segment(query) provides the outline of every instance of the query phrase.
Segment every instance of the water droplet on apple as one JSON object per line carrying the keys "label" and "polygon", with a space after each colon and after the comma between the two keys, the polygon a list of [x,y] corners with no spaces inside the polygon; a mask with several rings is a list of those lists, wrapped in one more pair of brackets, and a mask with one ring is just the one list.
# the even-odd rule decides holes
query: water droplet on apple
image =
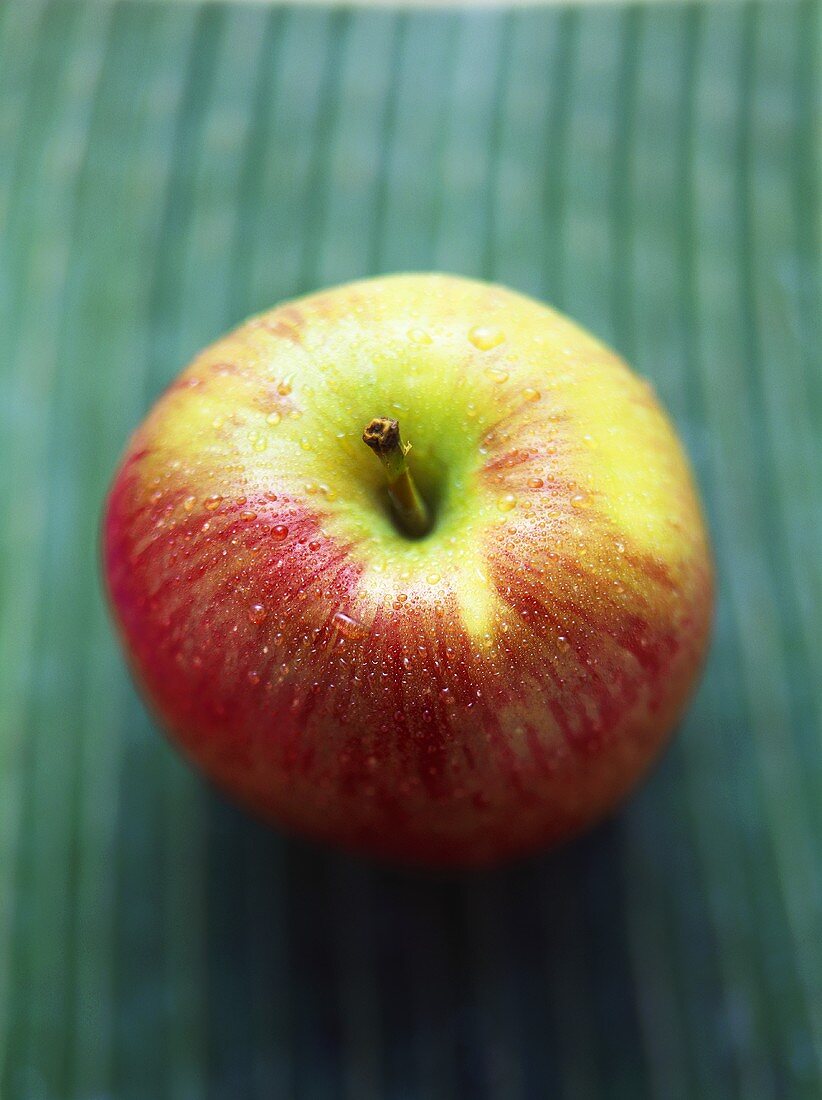
{"label": "water droplet on apple", "polygon": [[261,452],[265,450],[267,445],[267,440],[263,437],[259,437],[253,444],[253,449],[257,452]]}
{"label": "water droplet on apple", "polygon": [[288,534],[288,528],[280,523],[271,527],[271,535],[275,540],[280,541],[284,540]]}
{"label": "water droplet on apple", "polygon": [[213,511],[217,509],[222,501],[222,497],[218,495],[214,495],[207,498],[204,502],[205,509],[209,511]]}
{"label": "water droplet on apple", "polygon": [[313,540],[309,542],[307,547],[309,551],[313,553],[320,549],[321,544],[318,540]]}
{"label": "water droplet on apple", "polygon": [[428,575],[427,578],[428,584],[435,585],[439,583],[441,579],[440,575],[434,572]]}
{"label": "water droplet on apple", "polygon": [[510,377],[508,371],[492,368],[485,371],[486,377],[496,384],[501,384],[507,381]]}
{"label": "water droplet on apple", "polygon": [[590,501],[586,493],[576,493],[571,498],[571,506],[577,509],[584,509],[590,505]]}
{"label": "water droplet on apple", "polygon": [[528,401],[536,401],[540,399],[541,395],[539,391],[531,387],[526,387],[523,391],[524,398]]}
{"label": "water droplet on apple", "polygon": [[248,522],[255,520],[257,518],[257,514],[255,511],[247,510],[241,513],[241,519]]}
{"label": "water droplet on apple", "polygon": [[501,511],[506,512],[513,510],[516,506],[516,499],[514,495],[509,493],[498,499],[497,506]]}
{"label": "water droplet on apple", "polygon": [[543,479],[539,478],[530,478],[527,483],[529,488],[536,489],[542,488],[544,485]]}
{"label": "water droplet on apple", "polygon": [[252,670],[247,673],[247,679],[250,684],[254,686],[258,685],[261,679],[260,674],[256,671]]}
{"label": "water droplet on apple", "polygon": [[620,554],[624,554],[626,549],[624,543],[617,541],[615,545],[616,550]]}
{"label": "water droplet on apple", "polygon": [[498,328],[491,326],[478,325],[473,327],[468,334],[468,339],[478,350],[485,351],[490,350],[498,346],[504,341],[505,337],[504,333]]}
{"label": "water droplet on apple", "polygon": [[363,623],[354,617],[338,610],[333,616],[332,620],[341,635],[346,638],[356,638],[360,637],[365,633],[366,629]]}
{"label": "water droplet on apple", "polygon": [[282,396],[288,396],[292,392],[292,388],[290,384],[286,381],[281,381],[277,387],[277,392]]}
{"label": "water droplet on apple", "polygon": [[281,416],[279,412],[273,411],[266,416],[266,423],[270,426],[275,426],[281,422]]}
{"label": "water droplet on apple", "polygon": [[267,616],[267,612],[264,606],[260,603],[253,603],[248,610],[248,618],[251,623],[255,625],[259,625],[264,622]]}
{"label": "water droplet on apple", "polygon": [[194,508],[196,504],[196,499],[194,496],[190,496],[185,499],[183,503],[183,507],[185,511],[190,513]]}
{"label": "water droplet on apple", "polygon": [[429,345],[432,343],[432,339],[428,332],[420,328],[411,328],[408,332],[408,337],[411,342],[421,345]]}

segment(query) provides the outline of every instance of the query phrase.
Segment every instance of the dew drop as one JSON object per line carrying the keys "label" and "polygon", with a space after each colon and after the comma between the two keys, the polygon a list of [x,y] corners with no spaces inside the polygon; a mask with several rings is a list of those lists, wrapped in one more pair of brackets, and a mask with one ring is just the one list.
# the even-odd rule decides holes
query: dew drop
{"label": "dew drop", "polygon": [[510,377],[508,372],[500,369],[490,369],[485,372],[487,377],[495,384],[501,384],[507,381]]}
{"label": "dew drop", "polygon": [[536,401],[540,399],[541,395],[539,391],[531,387],[528,387],[523,390],[523,397],[528,401]]}
{"label": "dew drop", "polygon": [[184,500],[183,505],[184,510],[189,513],[193,510],[196,504],[196,498],[193,496],[189,496]]}
{"label": "dew drop", "polygon": [[527,483],[529,488],[536,489],[542,488],[544,485],[543,479],[539,478],[530,478]]}
{"label": "dew drop", "polygon": [[490,350],[498,346],[504,341],[505,337],[504,333],[496,327],[479,325],[474,327],[469,331],[468,336],[469,341],[479,350],[484,351]]}
{"label": "dew drop", "polygon": [[255,520],[257,518],[257,514],[255,511],[248,510],[241,512],[241,519],[248,522]]}
{"label": "dew drop", "polygon": [[267,441],[264,437],[260,437],[254,442],[253,447],[254,451],[261,452],[265,450],[267,445]]}
{"label": "dew drop", "polygon": [[512,510],[516,507],[516,499],[513,494],[507,494],[498,500],[497,505],[500,510],[504,512],[508,512]]}
{"label": "dew drop", "polygon": [[439,583],[441,579],[440,575],[434,572],[428,575],[427,578],[428,584],[435,585]]}
{"label": "dew drop", "polygon": [[209,511],[215,511],[219,506],[223,498],[218,495],[207,497],[204,503],[205,509]]}
{"label": "dew drop", "polygon": [[255,625],[259,625],[264,622],[267,616],[267,612],[263,604],[255,603],[250,606],[248,613],[248,618],[251,623]]}
{"label": "dew drop", "polygon": [[292,388],[290,384],[286,381],[281,381],[277,387],[277,392],[282,396],[288,396],[292,392]]}
{"label": "dew drop", "polygon": [[261,679],[260,674],[256,671],[252,670],[247,673],[247,680],[251,685],[255,686],[259,684]]}
{"label": "dew drop", "polygon": [[354,638],[361,637],[365,632],[365,625],[359,620],[343,612],[339,611],[333,615],[332,621],[341,635],[346,638]]}
{"label": "dew drop", "polygon": [[571,506],[577,509],[582,509],[589,506],[590,502],[586,494],[582,493],[576,493],[571,498]]}
{"label": "dew drop", "polygon": [[280,541],[284,540],[288,534],[288,528],[280,523],[271,527],[271,535],[275,540]]}
{"label": "dew drop", "polygon": [[423,329],[414,327],[416,328],[410,328],[407,335],[410,341],[419,345],[429,345],[432,343],[432,339],[429,333]]}
{"label": "dew drop", "polygon": [[313,553],[319,550],[322,544],[317,540],[313,540],[308,543],[308,550]]}
{"label": "dew drop", "polygon": [[275,426],[281,422],[281,414],[275,411],[271,411],[266,417],[266,423],[270,426]]}

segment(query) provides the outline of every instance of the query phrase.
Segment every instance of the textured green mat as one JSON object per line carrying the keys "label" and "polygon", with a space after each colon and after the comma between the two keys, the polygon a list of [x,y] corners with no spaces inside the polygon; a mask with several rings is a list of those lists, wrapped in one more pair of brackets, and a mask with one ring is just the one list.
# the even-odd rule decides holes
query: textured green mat
{"label": "textured green mat", "polygon": [[[0,9],[0,1095],[6,1100],[265,1098],[725,1098],[818,1097],[822,1088],[822,568],[822,372],[820,368],[820,6],[781,4],[440,15],[6,0]],[[300,291],[375,271],[433,267],[499,279],[554,302],[620,348],[655,383],[690,444],[714,533],[720,578],[718,623],[708,672],[679,738],[650,782],[618,818],[566,851],[489,875],[431,881],[345,859],[268,833],[214,796],[157,736],[128,683],[99,597],[95,537],[102,492],[125,438],[156,394],[195,350],[246,314]]]}

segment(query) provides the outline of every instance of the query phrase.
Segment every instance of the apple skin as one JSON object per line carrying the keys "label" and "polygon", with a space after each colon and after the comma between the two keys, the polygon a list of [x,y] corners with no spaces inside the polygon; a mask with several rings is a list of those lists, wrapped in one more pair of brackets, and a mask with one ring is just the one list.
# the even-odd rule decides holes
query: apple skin
{"label": "apple skin", "polygon": [[[136,680],[172,739],[219,785],[260,816],[302,834],[388,859],[434,865],[483,865],[557,843],[597,821],[620,801],[653,761],[687,701],[705,655],[713,604],[712,566],[705,530],[686,457],[652,390],[609,350],[556,311],[501,287],[444,275],[399,275],[350,284],[283,305],[251,320],[200,354],[163,395],[131,440],[110,490],[103,525],[104,570],[113,614]],[[398,418],[418,485],[437,516],[432,532],[416,542],[397,531],[389,512],[382,468],[360,439],[364,426],[377,415]]]}

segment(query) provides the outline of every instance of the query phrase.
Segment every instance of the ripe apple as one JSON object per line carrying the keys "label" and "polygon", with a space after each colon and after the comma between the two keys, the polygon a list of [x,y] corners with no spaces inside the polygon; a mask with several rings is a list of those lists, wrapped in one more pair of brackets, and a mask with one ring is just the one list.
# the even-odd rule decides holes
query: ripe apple
{"label": "ripe apple", "polygon": [[104,565],[111,605],[136,679],[173,739],[221,786],[259,814],[295,831],[388,858],[434,864],[484,864],[557,842],[594,822],[615,805],[646,770],[683,708],[705,653],[712,606],[712,569],[703,521],[684,453],[652,390],[603,345],[552,309],[501,287],[443,275],[402,275],[355,283],[292,302],[252,319],[199,355],[161,398],[132,439],[111,488],[104,519]]}

